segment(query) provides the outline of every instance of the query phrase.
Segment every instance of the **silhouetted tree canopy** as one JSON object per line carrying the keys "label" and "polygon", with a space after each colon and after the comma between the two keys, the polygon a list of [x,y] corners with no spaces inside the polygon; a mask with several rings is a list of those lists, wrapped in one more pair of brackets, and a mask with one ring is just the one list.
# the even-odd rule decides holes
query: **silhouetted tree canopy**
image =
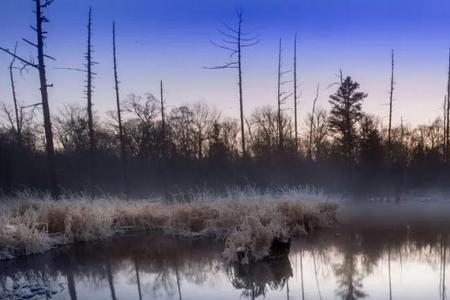
{"label": "silhouetted tree canopy", "polygon": [[357,132],[356,127],[357,122],[362,118],[362,101],[367,97],[366,93],[356,91],[359,89],[359,84],[351,79],[348,75],[341,83],[336,93],[330,96],[330,100],[329,102],[332,106],[330,114],[330,128],[336,135],[337,140],[340,146],[342,156],[348,159],[354,159],[356,155]]}

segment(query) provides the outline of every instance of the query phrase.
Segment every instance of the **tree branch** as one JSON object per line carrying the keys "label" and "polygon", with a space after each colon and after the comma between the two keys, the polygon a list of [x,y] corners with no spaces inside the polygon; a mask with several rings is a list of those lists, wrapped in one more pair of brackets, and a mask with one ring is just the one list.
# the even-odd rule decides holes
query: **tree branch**
{"label": "tree branch", "polygon": [[260,40],[255,40],[254,42],[245,44],[241,44],[241,47],[249,47],[259,44]]}
{"label": "tree branch", "polygon": [[237,62],[232,62],[222,65],[211,67],[203,67],[206,69],[221,69],[234,68],[238,68],[237,64],[239,63]]}
{"label": "tree branch", "polygon": [[82,69],[75,68],[65,67],[57,67],[52,69],[59,70],[67,70],[74,71],[83,72],[87,72],[86,70]]}
{"label": "tree branch", "polygon": [[28,40],[24,38],[22,38],[22,40],[32,46],[37,48],[38,47],[35,43],[31,42]]}
{"label": "tree branch", "polygon": [[7,49],[2,47],[0,47],[0,51],[1,50],[12,56],[16,58],[23,63],[27,65],[35,68],[38,69],[38,65],[32,63],[22,58],[11,52]]}
{"label": "tree branch", "polygon": [[211,40],[209,41],[215,46],[232,52],[236,52],[239,50],[231,48],[230,48],[226,46],[219,44]]}

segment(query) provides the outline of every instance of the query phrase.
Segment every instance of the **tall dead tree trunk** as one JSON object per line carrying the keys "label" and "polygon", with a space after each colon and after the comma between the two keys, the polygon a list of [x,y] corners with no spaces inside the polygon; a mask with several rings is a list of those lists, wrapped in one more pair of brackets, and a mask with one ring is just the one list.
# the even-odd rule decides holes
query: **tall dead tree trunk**
{"label": "tall dead tree trunk", "polygon": [[404,130],[403,119],[401,116],[401,129],[400,142],[403,147],[404,137]]}
{"label": "tall dead tree trunk", "polygon": [[47,7],[55,0],[46,0],[44,4],[41,5],[41,0],[35,0],[36,4],[36,26],[35,30],[37,34],[38,65],[39,76],[40,80],[40,87],[42,102],[43,113],[46,144],[47,160],[51,192],[53,198],[57,198],[59,193],[55,168],[55,157],[53,136],[48,98],[48,93],[47,88],[52,85],[47,84],[45,60],[48,56],[44,54],[44,43],[45,33],[42,27],[43,23],[49,20],[42,14],[42,9]]}
{"label": "tall dead tree trunk", "polygon": [[54,58],[44,53],[44,41],[47,32],[43,30],[43,23],[48,23],[49,21],[43,13],[43,9],[48,8],[54,0],[47,0],[43,1],[39,0],[33,0],[35,3],[35,11],[36,25],[30,27],[36,32],[36,43],[23,39],[27,43],[37,49],[37,64],[32,61],[29,61],[18,56],[14,53],[5,48],[0,47],[1,50],[14,57],[24,64],[24,67],[32,67],[38,71],[39,75],[41,102],[43,113],[44,126],[46,145],[47,163],[50,191],[53,198],[57,198],[59,194],[57,179],[55,168],[55,155],[52,129],[50,112],[48,98],[48,87],[53,85],[47,85],[45,58],[48,58],[54,60]]}
{"label": "tall dead tree trunk", "polygon": [[389,115],[388,134],[388,140],[389,156],[391,156],[392,148],[391,136],[392,126],[392,113],[393,103],[394,83],[394,51],[392,48],[391,57],[391,73],[390,92],[389,111]]}
{"label": "tall dead tree trunk", "polygon": [[119,91],[119,85],[117,67],[116,45],[115,22],[113,22],[113,64],[114,70],[115,92],[116,96],[117,114],[119,131],[120,151],[121,160],[122,168],[122,177],[124,192],[127,193],[128,191],[127,183],[126,162],[126,156],[124,136],[123,128],[122,123],[121,109]]}
{"label": "tall dead tree trunk", "polygon": [[446,124],[447,116],[447,96],[444,96],[443,111],[443,157],[445,162],[445,157],[447,149],[447,141],[446,136],[447,128]]}
{"label": "tall dead tree trunk", "polygon": [[93,122],[92,101],[92,80],[93,76],[92,69],[93,64],[92,57],[91,31],[92,20],[91,16],[92,14],[92,10],[89,6],[88,30],[87,49],[86,57],[85,55],[86,61],[87,74],[86,85],[87,107],[88,124],[89,144],[89,172],[88,176],[89,188],[91,194],[93,191],[93,181],[94,163],[95,141],[94,126]]}
{"label": "tall dead tree trunk", "polygon": [[[19,114],[18,102],[17,99],[15,86],[14,75],[14,71],[13,71],[15,67],[14,64],[16,60],[16,56],[13,56],[13,58],[9,66],[9,70],[11,87],[13,101],[14,107],[16,126],[17,140],[17,144],[20,146],[22,143],[21,122],[21,118]],[[17,47],[17,43],[14,49],[14,54],[16,54]]]}
{"label": "tall dead tree trunk", "polygon": [[312,144],[313,138],[314,120],[316,103],[318,99],[319,95],[319,90],[320,86],[318,83],[316,91],[316,95],[313,102],[311,117],[310,124],[309,140],[308,151],[308,156],[312,161]]}
{"label": "tall dead tree trunk", "polygon": [[290,81],[283,81],[283,76],[291,71],[283,71],[282,56],[282,40],[279,38],[278,60],[277,85],[277,113],[278,145],[278,149],[280,152],[283,150],[284,146],[283,119],[282,108],[286,101],[294,93],[287,93],[283,90],[283,86]]}
{"label": "tall dead tree trunk", "polygon": [[218,31],[226,38],[220,43],[216,43],[211,41],[213,45],[230,52],[229,57],[233,60],[225,64],[212,67],[207,67],[207,69],[237,69],[238,75],[239,104],[240,110],[240,125],[241,139],[242,153],[243,157],[246,157],[245,127],[244,123],[243,100],[243,90],[242,67],[242,48],[249,47],[255,45],[260,41],[254,37],[248,37],[249,33],[243,32],[242,28],[243,18],[243,11],[241,8],[237,14],[238,21],[237,28],[235,28],[224,23],[225,29],[224,31],[220,30]]}
{"label": "tall dead tree trunk", "polygon": [[447,96],[446,115],[446,124],[445,149],[445,162],[448,163],[449,161],[449,150],[450,144],[449,146],[450,128],[450,79],[450,47],[449,50],[449,58],[448,75],[447,92]]}
{"label": "tall dead tree trunk", "polygon": [[59,193],[56,173],[55,168],[55,155],[52,129],[50,112],[48,98],[48,87],[53,86],[48,84],[47,85],[45,58],[48,58],[54,60],[54,58],[44,53],[44,41],[47,32],[43,30],[43,23],[48,23],[49,21],[43,13],[43,9],[49,7],[54,0],[45,0],[42,4],[42,0],[33,0],[35,3],[35,9],[36,25],[31,27],[36,33],[36,43],[23,39],[27,43],[37,49],[37,64],[32,61],[29,61],[18,56],[14,53],[5,48],[0,47],[1,50],[17,59],[24,64],[24,67],[32,67],[38,71],[39,75],[41,102],[43,112],[44,128],[46,144],[47,162],[50,190],[52,197],[57,198]]}
{"label": "tall dead tree trunk", "polygon": [[161,116],[161,135],[162,151],[161,155],[162,161],[162,166],[161,175],[163,183],[164,195],[164,199],[167,200],[169,199],[166,170],[167,170],[166,166],[167,156],[167,140],[166,135],[165,112],[165,104],[164,95],[163,82],[161,79],[160,84],[160,94]]}
{"label": "tall dead tree trunk", "polygon": [[165,148],[166,138],[165,119],[165,110],[164,103],[163,86],[163,82],[161,79],[160,84],[160,102],[161,108],[160,106],[161,112],[161,134],[163,149],[163,157],[165,157],[165,153],[166,149]]}
{"label": "tall dead tree trunk", "polygon": [[277,83],[277,117],[278,137],[278,146],[279,150],[281,150],[283,146],[283,135],[282,130],[283,130],[282,126],[281,111],[281,61],[282,41],[283,40],[279,39],[278,56],[278,62]]}
{"label": "tall dead tree trunk", "polygon": [[297,109],[298,101],[297,87],[298,89],[297,82],[297,33],[295,33],[294,42],[294,70],[293,68],[294,76],[294,127],[295,147],[297,153],[299,149],[298,136],[298,113]]}
{"label": "tall dead tree trunk", "polygon": [[242,154],[244,158],[246,155],[245,132],[244,125],[243,100],[242,79],[242,61],[241,57],[242,53],[242,9],[239,14],[238,28],[237,37],[237,41],[238,69],[238,78],[239,96],[240,118],[241,132]]}

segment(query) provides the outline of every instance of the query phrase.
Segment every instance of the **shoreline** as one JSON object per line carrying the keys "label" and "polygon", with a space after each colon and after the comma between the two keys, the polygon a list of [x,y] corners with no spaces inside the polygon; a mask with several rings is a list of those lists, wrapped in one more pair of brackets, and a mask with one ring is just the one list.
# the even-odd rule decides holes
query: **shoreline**
{"label": "shoreline", "polygon": [[192,239],[205,238],[219,239],[225,241],[224,257],[229,263],[238,261],[237,252],[243,252],[249,261],[256,261],[268,256],[271,243],[277,236],[283,235],[291,237],[308,235],[318,229],[335,225],[337,205],[329,203],[306,204],[300,201],[289,201],[255,202],[233,201],[222,203],[216,201],[204,202],[176,203],[170,204],[158,202],[109,200],[104,199],[88,200],[84,199],[78,200],[71,199],[55,201],[45,200],[30,200],[12,203],[3,203],[0,212],[0,260],[13,258],[19,256],[45,252],[54,248],[78,242],[101,241],[115,236],[121,233],[141,231],[146,232],[162,232],[167,235],[181,236]]}

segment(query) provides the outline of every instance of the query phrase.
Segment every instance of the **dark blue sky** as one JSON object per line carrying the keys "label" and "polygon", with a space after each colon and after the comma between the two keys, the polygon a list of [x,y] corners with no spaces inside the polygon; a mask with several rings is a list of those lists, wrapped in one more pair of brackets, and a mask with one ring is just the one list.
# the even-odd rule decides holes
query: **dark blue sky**
{"label": "dark blue sky", "polygon": [[[87,13],[89,5],[93,6],[94,28],[93,39],[97,74],[94,102],[99,113],[114,108],[111,56],[111,22],[116,20],[121,84],[123,97],[130,93],[157,92],[160,78],[166,82],[168,104],[176,105],[197,101],[203,101],[223,111],[223,115],[236,117],[238,108],[235,72],[204,70],[203,66],[214,65],[226,61],[226,53],[212,46],[208,40],[221,38],[216,29],[221,27],[221,19],[233,25],[236,10],[241,4],[245,11],[245,27],[261,38],[261,44],[244,51],[244,84],[245,110],[248,115],[256,106],[276,104],[277,42],[282,37],[285,48],[283,55],[286,69],[292,64],[292,45],[294,32],[299,32],[299,69],[303,92],[301,101],[303,118],[305,110],[309,111],[317,82],[321,84],[320,106],[328,108],[328,96],[334,89],[326,87],[335,80],[335,75],[341,66],[346,75],[352,75],[369,95],[364,108],[385,118],[386,114],[387,91],[389,87],[390,49],[395,48],[397,70],[394,118],[398,124],[401,115],[410,123],[427,122],[439,114],[445,92],[450,40],[450,1],[438,0],[425,1],[387,0],[250,0],[244,1],[192,0],[166,0],[162,1],[140,0],[56,0],[47,13],[51,21],[48,25],[48,53],[57,58],[57,62],[48,62],[49,78],[55,85],[51,92],[51,101],[55,110],[68,103],[83,103],[83,74],[54,69],[58,67],[82,67],[85,49]],[[0,29],[0,45],[11,48],[23,37],[34,39],[28,25],[33,23],[32,0],[3,0],[0,15],[3,25]],[[17,78],[20,99],[25,103],[34,103],[38,96],[37,82],[32,71]],[[11,102],[7,68],[10,58],[0,54],[0,101]],[[19,42],[19,53],[27,57],[33,53],[25,43]]]}

